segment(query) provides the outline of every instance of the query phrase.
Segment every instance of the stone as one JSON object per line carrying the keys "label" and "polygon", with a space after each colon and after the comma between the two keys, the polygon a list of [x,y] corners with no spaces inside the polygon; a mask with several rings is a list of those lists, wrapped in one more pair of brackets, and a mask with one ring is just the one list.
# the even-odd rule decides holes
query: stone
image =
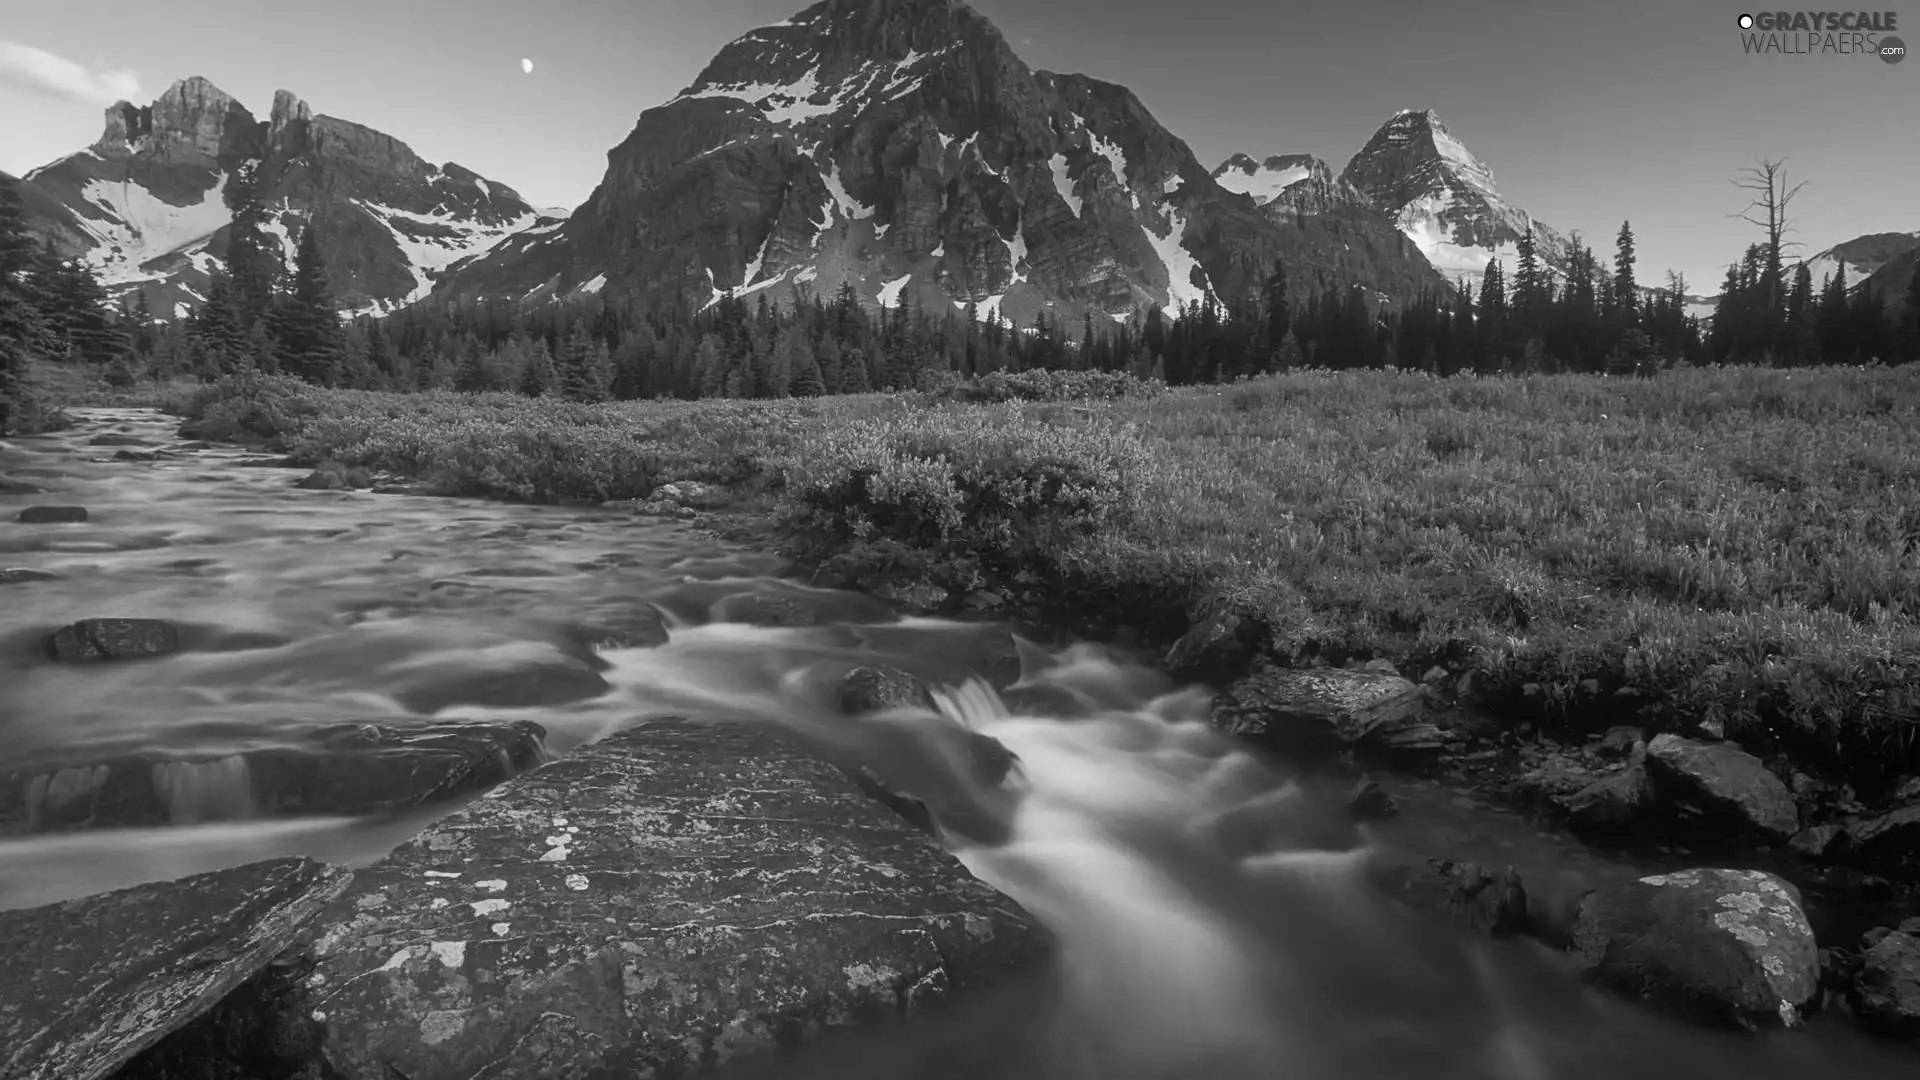
{"label": "stone", "polygon": [[1394,896],[1417,910],[1444,914],[1479,933],[1500,937],[1528,932],[1531,924],[1527,894],[1519,874],[1511,867],[1496,871],[1473,863],[1434,858],[1418,862],[1376,864],[1371,873]]}
{"label": "stone", "polygon": [[89,514],[85,508],[72,506],[31,506],[20,511],[15,519],[20,523],[29,524],[78,523],[89,521]]}
{"label": "stone", "polygon": [[663,484],[655,488],[649,496],[649,501],[660,500],[698,510],[719,508],[727,501],[724,491],[716,486],[696,481],[683,480]]}
{"label": "stone", "polygon": [[1647,760],[1659,797],[1666,802],[1697,802],[1702,809],[1783,841],[1800,831],[1799,809],[1785,783],[1757,758],[1732,744],[1699,742],[1668,733],[1657,736],[1648,743]]}
{"label": "stone", "polygon": [[789,1047],[823,1029],[883,1020],[1021,969],[1047,954],[1047,938],[1015,904],[969,874],[951,856],[848,788],[836,770],[753,728],[663,720],[623,731],[541,768],[450,815],[360,874],[354,891],[335,904],[318,945],[317,1007],[328,1015],[327,1058],[346,1080],[465,1080],[488,1069],[500,1076],[538,1076],[561,1060],[578,1076],[685,1075],[773,1047]]}
{"label": "stone", "polygon": [[400,730],[372,724],[336,724],[282,737],[266,744],[205,749],[190,756],[133,748],[60,749],[38,756],[15,754],[0,774],[0,836],[96,828],[121,828],[297,816],[397,813],[474,794],[539,764],[544,758],[544,729],[529,720],[510,722],[456,721]]}
{"label": "stone", "polygon": [[1607,729],[1600,739],[1595,751],[1603,758],[1616,759],[1628,757],[1646,739],[1641,728],[1625,725],[1617,725]]}
{"label": "stone", "polygon": [[1247,737],[1285,751],[1308,751],[1339,746],[1357,746],[1406,751],[1438,751],[1447,739],[1439,729],[1421,719],[1426,704],[1418,686],[1396,675],[1334,669],[1273,669],[1241,678],[1216,697],[1211,714],[1213,725],[1228,733]]}
{"label": "stone", "polygon": [[1644,765],[1637,763],[1598,779],[1557,801],[1561,810],[1576,824],[1598,829],[1623,827],[1644,819],[1655,806],[1652,787]]}
{"label": "stone", "polygon": [[259,973],[226,996],[210,1010],[157,1042],[113,1074],[109,1080],[202,1080],[321,1080],[329,1074],[323,1056],[324,1024],[311,1010],[306,982],[315,966],[309,950],[296,946],[276,957]]}
{"label": "stone", "polygon": [[152,445],[148,440],[130,435],[111,433],[104,433],[88,438],[88,445],[98,447],[148,447]]}
{"label": "stone", "polygon": [[728,622],[767,627],[800,627],[817,625],[820,620],[818,613],[789,597],[771,596],[758,593],[745,593],[726,597],[716,602],[711,609],[711,616],[715,622]]}
{"label": "stone", "polygon": [[143,462],[150,462],[161,460],[163,456],[162,452],[151,450],[130,450],[124,449],[114,453],[114,460],[120,461]]}
{"label": "stone", "polygon": [[1818,949],[1794,886],[1771,874],[1753,870],[1690,869],[1596,890],[1578,900],[1572,931],[1573,947],[1598,983],[1672,1011],[1691,1022],[1746,1027],[1798,1025],[1800,1008],[1816,996],[1821,978]]}
{"label": "stone", "polygon": [[53,632],[45,640],[46,655],[57,661],[72,662],[120,660],[167,655],[179,650],[181,643],[179,631],[174,625],[163,620],[136,618],[92,618],[81,620]]}
{"label": "stone", "polygon": [[[430,715],[460,704],[500,708],[522,708],[567,704],[597,697],[608,692],[612,687],[588,657],[557,653],[553,655],[517,657],[511,660],[479,661],[471,665],[443,664],[419,671],[394,688],[393,695],[402,706],[415,713]],[[582,644],[581,651],[591,652]]]}
{"label": "stone", "polygon": [[42,486],[0,474],[0,496],[15,496],[34,495],[47,493],[48,489]]}
{"label": "stone", "polygon": [[58,580],[61,576],[52,572],[28,568],[0,568],[0,584],[18,584]]}
{"label": "stone", "polygon": [[1383,658],[1376,658],[1367,661],[1359,667],[1359,670],[1392,676],[1398,676],[1399,672],[1397,667],[1390,661]]}
{"label": "stone", "polygon": [[1426,670],[1421,680],[1424,685],[1434,688],[1443,688],[1451,678],[1451,673],[1444,667],[1436,665]]}
{"label": "stone", "polygon": [[1349,799],[1350,813],[1358,820],[1379,820],[1395,816],[1399,810],[1398,804],[1377,781],[1363,779],[1357,783]]}
{"label": "stone", "polygon": [[1908,919],[1897,928],[1880,935],[1866,948],[1852,986],[1849,1002],[1862,1022],[1882,1033],[1898,1037],[1920,1038],[1920,919]]}
{"label": "stone", "polygon": [[1795,834],[1789,841],[1789,848],[1797,854],[1810,858],[1823,858],[1835,849],[1836,843],[1847,834],[1844,826],[1834,823],[1829,823],[1807,828]]}
{"label": "stone", "polygon": [[904,707],[930,708],[932,703],[925,682],[906,672],[887,666],[861,666],[850,671],[841,679],[838,690],[842,712],[853,715],[889,708]]}
{"label": "stone", "polygon": [[337,472],[327,471],[314,471],[296,483],[295,487],[306,490],[347,490],[351,487],[346,478]]}
{"label": "stone", "polygon": [[316,917],[348,888],[352,874],[303,859],[284,859],[135,887],[42,907],[0,912],[0,964],[9,974],[0,983],[0,1075],[12,1080],[99,1080],[207,1011],[311,933]]}
{"label": "stone", "polygon": [[1920,804],[1901,808],[1882,814],[1866,817],[1846,825],[1845,830],[1848,845],[1869,858],[1910,856],[1920,849]]}

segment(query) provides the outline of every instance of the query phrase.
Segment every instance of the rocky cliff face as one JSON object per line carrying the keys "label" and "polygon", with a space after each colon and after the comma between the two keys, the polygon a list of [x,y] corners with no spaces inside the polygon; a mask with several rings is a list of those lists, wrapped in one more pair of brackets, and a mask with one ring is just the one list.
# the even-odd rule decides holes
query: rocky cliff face
{"label": "rocky cliff face", "polygon": [[1412,244],[1360,251],[1317,219],[1278,224],[1218,183],[1126,88],[1080,76],[1028,69],[990,22],[958,0],[829,0],[727,44],[681,95],[642,114],[589,199],[559,229],[530,229],[445,277],[436,297],[563,294],[609,289],[641,303],[662,297],[698,310],[729,290],[787,295],[794,285],[828,293],[850,282],[864,301],[978,308],[1027,322],[1040,310],[1065,319],[1093,313],[1122,319],[1146,306],[1172,307],[1213,292],[1230,299],[1255,286],[1275,256],[1291,260],[1299,287],[1339,279],[1399,297],[1438,279]]}
{"label": "rocky cliff face", "polygon": [[1413,240],[1434,266],[1451,279],[1465,278],[1476,285],[1490,259],[1498,258],[1510,274],[1517,262],[1517,242],[1531,224],[1538,253],[1551,271],[1564,271],[1568,245],[1564,236],[1507,201],[1498,191],[1491,170],[1454,137],[1432,110],[1404,110],[1385,122],[1347,165],[1340,177],[1379,209],[1392,216],[1400,230]]}
{"label": "rocky cliff face", "polygon": [[1813,284],[1818,289],[1825,280],[1843,269],[1848,287],[1857,286],[1903,256],[1920,249],[1920,233],[1887,232],[1863,235],[1822,250],[1807,260]]}
{"label": "rocky cliff face", "polygon": [[178,81],[149,106],[120,102],[107,109],[102,136],[90,148],[26,174],[21,190],[31,229],[53,240],[63,255],[88,258],[114,293],[144,290],[157,317],[172,318],[203,296],[207,276],[223,249],[230,216],[223,195],[228,178],[245,162],[256,160],[273,217],[269,227],[281,240],[289,261],[306,222],[317,224],[335,293],[345,310],[386,310],[424,295],[445,267],[481,252],[521,229],[557,223],[560,215],[537,212],[512,190],[455,165],[433,166],[392,136],[314,112],[291,92],[279,91],[264,121],[202,77]]}

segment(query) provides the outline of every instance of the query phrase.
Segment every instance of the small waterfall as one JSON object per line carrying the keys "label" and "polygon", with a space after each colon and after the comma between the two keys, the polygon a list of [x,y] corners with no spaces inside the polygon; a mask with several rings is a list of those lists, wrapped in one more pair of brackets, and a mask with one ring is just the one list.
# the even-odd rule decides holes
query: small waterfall
{"label": "small waterfall", "polygon": [[236,754],[214,760],[161,762],[153,766],[154,792],[167,810],[169,821],[176,825],[188,825],[208,822],[246,820],[255,816],[256,804],[249,762],[244,755]]}

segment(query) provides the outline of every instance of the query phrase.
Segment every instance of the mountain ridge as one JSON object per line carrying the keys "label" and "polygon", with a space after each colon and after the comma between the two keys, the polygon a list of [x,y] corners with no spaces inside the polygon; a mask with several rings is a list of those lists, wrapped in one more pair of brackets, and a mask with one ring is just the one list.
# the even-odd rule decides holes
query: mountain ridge
{"label": "mountain ridge", "polygon": [[662,298],[697,309],[725,294],[802,286],[826,292],[850,285],[863,302],[949,304],[1017,318],[1127,317],[1146,306],[1171,311],[1210,292],[1232,303],[1256,290],[1276,257],[1297,265],[1299,288],[1350,281],[1396,301],[1440,282],[1430,265],[1381,220],[1378,238],[1315,221],[1277,224],[1217,185],[1187,147],[1120,83],[1029,68],[992,23],[964,3],[941,0],[823,2],[728,42],[676,97],[642,111],[593,193],[559,228],[519,236],[453,273],[435,289],[435,300],[578,295],[608,289],[636,303]]}
{"label": "mountain ridge", "polygon": [[177,316],[202,299],[232,216],[223,199],[227,183],[244,163],[257,163],[272,232],[289,264],[300,229],[315,224],[330,279],[344,311],[386,311],[423,296],[443,268],[544,219],[513,190],[451,162],[438,166],[421,159],[403,140],[352,121],[316,113],[292,92],[279,90],[264,120],[201,75],[178,80],[147,106],[119,101],[105,110],[101,136],[87,147],[28,172],[19,185],[33,233],[52,242],[62,257],[82,257],[93,263],[113,296],[144,292],[156,316]]}

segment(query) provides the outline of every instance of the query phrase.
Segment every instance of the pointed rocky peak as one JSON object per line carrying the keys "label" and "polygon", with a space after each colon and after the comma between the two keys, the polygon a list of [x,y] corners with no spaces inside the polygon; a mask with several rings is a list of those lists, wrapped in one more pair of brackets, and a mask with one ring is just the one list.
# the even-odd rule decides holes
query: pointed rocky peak
{"label": "pointed rocky peak", "polygon": [[993,24],[959,0],[824,0],[788,19],[749,32],[724,46],[690,86],[666,105],[700,98],[741,101],[756,109],[774,128],[791,129],[820,117],[847,114],[873,102],[896,101],[916,91],[935,71],[970,68],[984,72],[1020,65]]}
{"label": "pointed rocky peak", "polygon": [[254,117],[232,97],[203,76],[195,76],[175,82],[149,105],[137,107],[126,101],[117,102],[106,110],[103,133],[94,148],[107,151],[140,152],[165,161],[210,161],[257,153]]}
{"label": "pointed rocky peak", "polygon": [[1382,125],[1348,164],[1341,176],[1383,207],[1396,208],[1442,187],[1463,186],[1488,194],[1497,192],[1491,171],[1456,138],[1432,109],[1401,110]]}
{"label": "pointed rocky peak", "polygon": [[270,115],[270,134],[277,136],[285,127],[294,122],[310,122],[313,117],[312,111],[306,102],[287,90],[281,89],[276,91]]}

